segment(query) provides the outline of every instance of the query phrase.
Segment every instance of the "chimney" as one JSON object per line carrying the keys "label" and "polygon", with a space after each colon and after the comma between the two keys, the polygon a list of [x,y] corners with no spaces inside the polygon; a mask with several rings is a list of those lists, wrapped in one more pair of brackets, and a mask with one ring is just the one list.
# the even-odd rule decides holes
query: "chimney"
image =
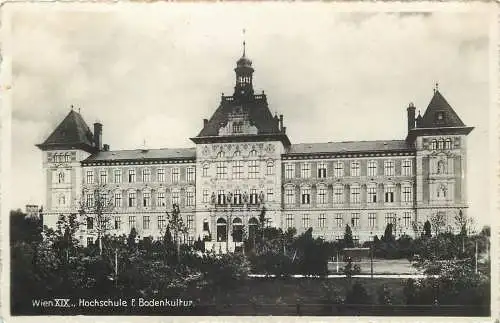
{"label": "chimney", "polygon": [[415,128],[415,114],[416,108],[415,108],[413,103],[411,101],[407,109],[407,113],[408,131],[409,131]]}
{"label": "chimney", "polygon": [[208,119],[203,119],[203,126],[206,127],[208,123]]}
{"label": "chimney", "polygon": [[109,151],[110,147],[109,144],[103,144],[103,151]]}
{"label": "chimney", "polygon": [[279,119],[279,127],[280,131],[283,131],[283,116],[284,115],[280,114]]}
{"label": "chimney", "polygon": [[94,143],[96,148],[100,151],[102,150],[102,124],[98,122],[94,123]]}

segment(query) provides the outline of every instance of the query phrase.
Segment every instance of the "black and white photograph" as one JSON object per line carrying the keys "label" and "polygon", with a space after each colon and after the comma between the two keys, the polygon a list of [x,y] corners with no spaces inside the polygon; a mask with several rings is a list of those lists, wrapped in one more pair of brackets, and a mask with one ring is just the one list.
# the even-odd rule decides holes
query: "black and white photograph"
{"label": "black and white photograph", "polygon": [[156,3],[50,3],[6,4],[2,11],[2,117],[2,133],[11,135],[2,139],[2,206],[4,278],[3,314],[13,318],[40,316],[177,316],[228,317],[273,316],[312,317],[494,317],[491,262],[496,263],[494,237],[498,172],[498,118],[496,92],[498,18],[495,3],[372,4],[323,2],[160,2]]}

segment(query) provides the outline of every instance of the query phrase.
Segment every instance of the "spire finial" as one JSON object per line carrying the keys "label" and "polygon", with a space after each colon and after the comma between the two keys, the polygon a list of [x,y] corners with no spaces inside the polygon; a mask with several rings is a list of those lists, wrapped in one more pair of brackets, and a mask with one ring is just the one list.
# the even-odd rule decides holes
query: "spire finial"
{"label": "spire finial", "polygon": [[74,108],[74,105],[72,103],[70,106],[71,110],[75,109]]}
{"label": "spire finial", "polygon": [[439,87],[439,83],[437,81],[435,84],[434,93],[436,93],[437,92]]}
{"label": "spire finial", "polygon": [[246,52],[246,48],[245,33],[246,31],[244,27],[243,32],[243,57],[245,57]]}

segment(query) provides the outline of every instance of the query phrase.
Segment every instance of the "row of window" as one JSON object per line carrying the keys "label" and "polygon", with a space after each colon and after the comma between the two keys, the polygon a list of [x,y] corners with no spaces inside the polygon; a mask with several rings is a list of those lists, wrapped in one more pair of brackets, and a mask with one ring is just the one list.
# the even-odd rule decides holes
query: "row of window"
{"label": "row of window", "polygon": [[437,139],[439,140],[434,139],[431,141],[431,145],[430,146],[431,150],[437,150],[448,149],[452,149],[452,140],[449,138],[445,139]]}
{"label": "row of window", "polygon": [[[141,172],[141,176],[142,182],[152,182],[152,172],[150,168],[143,168]],[[158,168],[156,171],[156,182],[166,182],[166,172],[165,168]],[[178,183],[180,180],[180,168],[176,167],[171,169],[171,183]],[[195,167],[186,167],[186,180],[189,182],[195,182]],[[109,182],[108,170],[102,170],[98,172],[99,177],[98,180],[100,184],[105,184]],[[123,179],[123,173],[121,169],[115,169],[113,172],[113,183],[122,183]],[[126,181],[132,183],[137,182],[136,169],[129,169],[127,174]],[[86,175],[86,184],[92,184],[95,182],[94,175],[94,170],[87,170]]]}
{"label": "row of window", "polygon": [[[112,217],[102,219],[100,224],[101,228],[106,229],[113,229],[118,230],[122,228],[122,216],[114,216]],[[157,215],[157,223],[156,228],[160,230],[165,229],[167,225],[167,221],[166,216],[162,215]],[[151,222],[151,216],[145,214],[142,218],[142,229],[147,230],[152,229]],[[186,216],[186,226],[188,230],[194,227],[194,215],[190,214]],[[131,214],[128,218],[128,229],[136,228],[136,216]],[[93,217],[87,217],[86,226],[88,230],[93,230],[95,227],[95,221]]]}
{"label": "row of window", "polygon": [[[333,189],[333,204],[344,204],[345,190],[343,186],[335,186]],[[373,185],[374,186],[368,186],[366,190],[366,203],[377,203],[378,199],[377,186]],[[384,194],[383,198],[385,203],[393,203],[395,200],[395,187],[391,185],[386,185],[384,188]],[[350,203],[354,204],[361,203],[361,188],[358,186],[350,186]],[[316,200],[318,204],[328,204],[328,191],[326,187],[318,187],[316,194]],[[296,204],[296,188],[288,186],[285,189],[285,204]],[[300,204],[311,204],[311,188],[307,187],[302,187],[300,190]],[[411,186],[402,186],[401,191],[401,200],[404,202],[413,202],[413,191]]]}
{"label": "row of window", "polygon": [[[388,176],[395,176],[395,161],[391,160],[384,160],[383,175]],[[402,161],[401,168],[401,176],[412,176],[412,160],[407,159]],[[333,163],[333,177],[341,177],[345,176],[344,171],[344,161],[337,161]],[[379,174],[378,169],[378,161],[374,160],[370,160],[367,164],[367,176],[376,176]],[[311,165],[308,161],[300,164],[300,178],[311,178]],[[359,161],[352,161],[350,164],[350,171],[349,176],[358,177],[361,175],[361,165]],[[328,177],[327,162],[320,162],[317,166],[317,178],[324,178]],[[285,166],[285,178],[289,179],[296,177],[295,168],[295,164],[291,163],[287,163]]]}
{"label": "row of window", "polygon": [[[260,161],[256,160],[251,160],[247,162],[248,178],[252,179],[259,178],[260,174]],[[243,178],[244,170],[244,166],[243,161],[239,160],[231,162],[231,170],[232,178]],[[228,162],[222,161],[218,161],[216,164],[216,178],[221,179],[228,178]],[[266,163],[266,175],[274,175],[274,162],[270,161]],[[205,163],[202,169],[202,176],[205,177],[209,176],[209,164]]]}
{"label": "row of window", "polygon": [[[412,212],[405,212],[402,218],[398,218],[395,213],[390,212],[385,214],[385,225],[391,223],[397,228],[401,227],[407,228],[411,227],[413,221]],[[342,228],[348,224],[354,228],[360,228],[360,213],[351,213],[349,223],[344,223],[344,214],[339,213],[335,215],[333,227]],[[316,227],[324,229],[328,229],[328,223],[326,213],[321,213],[316,218],[317,223]],[[300,224],[303,229],[307,229],[312,226],[311,217],[309,214],[303,214],[300,220]],[[377,213],[368,213],[367,222],[369,228],[376,228],[378,222]],[[296,226],[295,222],[295,218],[293,214],[287,214],[285,217],[285,226],[288,228]]]}
{"label": "row of window", "polygon": [[[115,192],[112,197],[105,193],[101,193],[99,198],[96,203],[94,192],[86,194],[86,207],[94,207],[99,202],[103,207],[110,206],[120,207],[124,206],[129,207],[136,207],[140,205],[144,207],[150,207],[152,204],[152,196],[151,192],[142,192],[142,200],[138,200],[137,192],[133,191],[128,193],[125,200],[121,192]],[[185,206],[195,206],[195,194],[194,190],[186,190]],[[160,206],[162,207],[166,206],[166,197],[165,192],[156,192],[156,206]],[[180,199],[181,195],[179,189],[172,189],[171,194],[171,204],[180,204]]]}
{"label": "row of window", "polygon": [[71,153],[58,153],[53,155],[51,156],[53,157],[49,158],[49,162],[53,162],[57,163],[64,162],[70,162],[72,157],[71,158]]}

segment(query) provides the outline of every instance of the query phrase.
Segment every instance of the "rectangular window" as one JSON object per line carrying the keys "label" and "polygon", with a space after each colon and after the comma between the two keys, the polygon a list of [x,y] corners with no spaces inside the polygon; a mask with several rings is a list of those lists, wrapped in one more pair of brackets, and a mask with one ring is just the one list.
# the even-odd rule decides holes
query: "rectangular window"
{"label": "rectangular window", "polygon": [[257,204],[258,200],[258,196],[257,191],[256,189],[251,189],[250,192],[250,204]]}
{"label": "rectangular window", "polygon": [[386,186],[385,189],[385,202],[388,203],[393,203],[394,201],[394,187],[392,186]]}
{"label": "rectangular window", "polygon": [[344,173],[344,167],[343,162],[339,161],[334,163],[334,177],[342,177]]}
{"label": "rectangular window", "polygon": [[304,229],[306,229],[310,228],[310,219],[308,214],[304,214],[302,218],[302,225]]}
{"label": "rectangular window", "polygon": [[143,192],[143,207],[149,207],[151,204],[151,193],[149,192]]}
{"label": "rectangular window", "polygon": [[285,164],[285,178],[290,179],[295,177],[295,169],[294,164]]}
{"label": "rectangular window", "polygon": [[164,168],[160,168],[158,169],[157,170],[157,181],[160,182],[165,182],[165,170]]}
{"label": "rectangular window", "polygon": [[186,206],[194,206],[195,202],[194,191],[187,191],[186,194]]}
{"label": "rectangular window", "polygon": [[390,160],[386,160],[388,161],[384,161],[384,175],[387,176],[394,176],[394,169],[395,171],[394,161]]}
{"label": "rectangular window", "polygon": [[148,230],[150,229],[150,216],[143,216],[143,229]]}
{"label": "rectangular window", "polygon": [[241,191],[237,189],[238,190],[235,190],[233,197],[233,202],[235,205],[239,205],[242,204],[242,198],[241,198],[242,196]]}
{"label": "rectangular window", "polygon": [[353,161],[355,162],[351,162],[351,166],[350,173],[351,176],[360,176],[360,163],[357,161]]}
{"label": "rectangular window", "polygon": [[352,213],[351,218],[351,224],[353,228],[358,228],[360,224],[360,214],[358,213]]}
{"label": "rectangular window", "polygon": [[368,160],[367,171],[368,176],[377,176],[377,162],[373,160],[370,160],[369,162]]}
{"label": "rectangular window", "polygon": [[367,198],[368,198],[367,202],[370,203],[376,203],[377,201],[377,190],[376,186],[371,186],[367,187]]}
{"label": "rectangular window", "polygon": [[310,204],[310,196],[311,192],[310,188],[302,188],[301,191],[301,204]]}
{"label": "rectangular window", "polygon": [[128,221],[129,219],[128,223],[129,221],[129,229],[135,228],[136,226],[136,217],[134,216],[129,216]]}
{"label": "rectangular window", "polygon": [[410,160],[403,160],[402,163],[402,176],[412,176],[412,161]]}
{"label": "rectangular window", "polygon": [[376,226],[376,213],[368,213],[368,217],[369,227],[371,228],[375,228]]}
{"label": "rectangular window", "polygon": [[405,228],[409,228],[411,226],[412,218],[412,213],[410,212],[405,212],[403,216],[403,220],[404,226]]}
{"label": "rectangular window", "polygon": [[410,186],[403,186],[402,188],[403,202],[412,202],[413,200],[412,187]]}
{"label": "rectangular window", "polygon": [[94,174],[93,170],[89,170],[87,171],[86,180],[87,184],[93,184],[94,182]]}
{"label": "rectangular window", "polygon": [[337,186],[335,187],[334,188],[334,204],[343,204],[344,200],[344,188],[341,186]]}
{"label": "rectangular window", "polygon": [[343,215],[339,213],[337,214],[336,215],[336,219],[335,217],[336,225],[338,228],[342,228],[343,226]]}
{"label": "rectangular window", "polygon": [[274,201],[274,197],[273,190],[272,188],[268,188],[267,191],[266,201],[268,202],[272,202]]}
{"label": "rectangular window", "polygon": [[136,180],[135,175],[136,177],[135,169],[129,169],[128,174],[128,182],[130,183],[134,183]]}
{"label": "rectangular window", "polygon": [[227,177],[227,167],[226,162],[220,161],[216,163],[216,178],[221,179],[223,179]]}
{"label": "rectangular window", "polygon": [[311,176],[311,168],[309,163],[302,163],[301,166],[301,178],[310,178]]}
{"label": "rectangular window", "polygon": [[87,230],[93,230],[94,228],[94,219],[91,217],[87,217],[86,221],[87,223]]}
{"label": "rectangular window", "polygon": [[218,205],[222,205],[226,204],[225,193],[223,190],[219,190],[217,196],[217,203]]}
{"label": "rectangular window", "polygon": [[285,190],[285,203],[288,204],[295,204],[295,195],[294,188],[292,187],[286,187]]}
{"label": "rectangular window", "polygon": [[326,215],[323,213],[321,213],[318,218],[318,227],[323,229],[326,228]]}
{"label": "rectangular window", "polygon": [[209,192],[206,188],[205,190],[204,188],[203,192],[202,196],[203,195],[202,199],[203,203],[209,203],[210,195],[209,197]]}
{"label": "rectangular window", "polygon": [[172,192],[172,204],[176,204],[179,205],[180,199],[180,191],[177,189],[173,189]]}
{"label": "rectangular window", "polygon": [[273,175],[274,173],[274,163],[272,162],[268,162],[266,168],[266,175]]}
{"label": "rectangular window", "polygon": [[163,192],[158,192],[157,195],[157,206],[165,206],[165,193]]}
{"label": "rectangular window", "polygon": [[128,205],[129,207],[133,207],[136,206],[136,193],[134,192],[129,192],[128,197]]}
{"label": "rectangular window", "polygon": [[194,227],[194,216],[192,214],[188,214],[190,215],[187,215],[187,228],[190,229]]}
{"label": "rectangular window", "polygon": [[293,215],[291,214],[287,214],[286,217],[286,226],[287,228],[291,228],[294,227],[293,220]]}
{"label": "rectangular window", "polygon": [[86,206],[89,207],[93,207],[94,205],[94,194],[92,193],[87,193],[86,198]]}
{"label": "rectangular window", "polygon": [[106,170],[102,170],[101,172],[100,170],[100,184],[107,184],[108,180],[107,182],[107,172]]}
{"label": "rectangular window", "polygon": [[121,183],[122,181],[122,173],[120,169],[115,169],[114,172],[114,182],[117,183]]}
{"label": "rectangular window", "polygon": [[256,160],[252,160],[250,161],[249,162],[249,178],[253,179],[258,178],[258,174],[259,172],[258,170],[259,166],[259,162]]}
{"label": "rectangular window", "polygon": [[243,168],[242,161],[238,160],[236,161],[234,161],[232,167],[232,172],[233,178],[238,178],[236,179],[242,178],[243,172]]}
{"label": "rectangular window", "polygon": [[117,230],[121,229],[121,220],[120,216],[115,216],[114,219],[114,229]]}
{"label": "rectangular window", "polygon": [[386,213],[385,218],[385,223],[386,225],[390,223],[394,224],[396,219],[396,217],[395,213]]}
{"label": "rectangular window", "polygon": [[87,237],[87,246],[89,246],[93,245],[94,241],[93,237]]}
{"label": "rectangular window", "polygon": [[318,165],[318,171],[317,169],[318,175],[317,173],[318,178],[326,178],[327,176],[327,164],[324,162],[320,162]]}
{"label": "rectangular window", "polygon": [[114,206],[117,207],[121,207],[122,205],[122,193],[120,192],[116,192],[114,195]]}
{"label": "rectangular window", "polygon": [[327,202],[327,192],[326,188],[322,187],[321,186],[318,190],[317,197],[318,195],[318,204],[326,204]]}
{"label": "rectangular window", "polygon": [[193,167],[188,167],[186,173],[188,183],[189,182],[194,182],[195,180],[195,168]]}
{"label": "rectangular window", "polygon": [[356,186],[352,187],[351,188],[351,203],[355,204],[360,203],[360,187]]}
{"label": "rectangular window", "polygon": [[178,167],[174,167],[173,169],[172,167],[171,179],[172,183],[178,183],[180,180],[180,169]]}
{"label": "rectangular window", "polygon": [[164,228],[165,228],[165,219],[163,215],[158,215],[158,221],[157,226],[158,224],[158,229],[160,229],[160,230]]}
{"label": "rectangular window", "polygon": [[142,182],[150,182],[151,178],[151,170],[149,168],[145,168],[143,169],[142,170]]}

